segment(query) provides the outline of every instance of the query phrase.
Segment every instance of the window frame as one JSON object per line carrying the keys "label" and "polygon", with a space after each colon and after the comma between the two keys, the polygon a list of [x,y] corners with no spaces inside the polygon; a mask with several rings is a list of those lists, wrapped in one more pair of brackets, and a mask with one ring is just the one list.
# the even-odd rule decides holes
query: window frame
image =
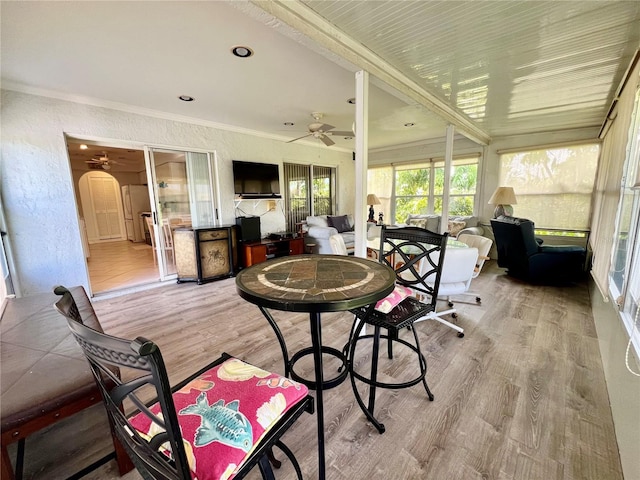
{"label": "window frame", "polygon": [[[444,158],[439,157],[424,159],[418,159],[405,162],[371,166],[368,168],[367,193],[375,193],[382,203],[381,210],[390,223],[403,223],[407,218],[397,218],[398,204],[398,199],[426,199],[427,207],[421,211],[411,213],[420,214],[435,214],[442,215],[442,211],[436,213],[435,204],[437,198],[442,198],[444,193],[436,193],[435,178],[437,168],[444,170]],[[422,168],[426,169],[429,184],[423,195],[399,195],[397,191],[397,175],[398,171],[417,170]],[[482,156],[479,152],[453,157],[452,167],[463,165],[476,165],[476,181],[473,193],[449,194],[450,199],[455,198],[472,196],[473,202],[471,215],[477,215]],[[381,191],[381,187],[376,188],[372,185],[374,181],[372,177],[375,170],[387,170],[391,184],[391,191]],[[449,211],[448,216],[459,216]],[[449,207],[454,206],[450,200]]]}
{"label": "window frame", "polygon": [[[628,333],[638,358],[640,358],[640,327],[638,317],[640,306],[640,136],[640,87],[636,91],[633,111],[629,129],[627,149],[622,178],[620,184],[620,193],[615,224],[614,241],[611,250],[611,258],[608,276],[608,286],[610,294],[618,306],[620,317]],[[619,253],[621,230],[625,213],[627,212],[631,221],[628,227],[625,252],[630,252],[626,256],[622,270],[618,270],[617,258]],[[617,277],[622,279],[621,285],[616,281]],[[631,205],[625,204],[630,201]]]}
{"label": "window frame", "polygon": [[[324,165],[310,164],[302,164],[291,162],[283,162],[283,177],[285,186],[284,191],[284,198],[287,208],[286,222],[288,231],[298,231],[297,224],[305,221],[307,216],[320,215],[332,215],[336,212],[337,196],[337,167]],[[329,183],[329,196],[316,196],[315,178],[327,178]],[[303,187],[304,193],[304,197],[291,197],[290,183],[296,181],[307,185]],[[328,202],[328,209],[320,213],[316,213],[320,201]],[[297,208],[292,208],[292,201],[294,200],[301,202],[301,206]],[[296,178],[291,178],[292,172]],[[314,178],[314,174],[321,174]]]}

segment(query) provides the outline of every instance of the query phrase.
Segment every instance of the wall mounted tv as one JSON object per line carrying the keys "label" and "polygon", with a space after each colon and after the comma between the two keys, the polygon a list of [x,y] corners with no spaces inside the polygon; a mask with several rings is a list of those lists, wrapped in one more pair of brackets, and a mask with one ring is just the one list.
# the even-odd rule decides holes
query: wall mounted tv
{"label": "wall mounted tv", "polygon": [[271,164],[233,160],[234,191],[237,196],[244,199],[275,198],[281,198],[280,192],[279,173],[279,166],[275,164]]}

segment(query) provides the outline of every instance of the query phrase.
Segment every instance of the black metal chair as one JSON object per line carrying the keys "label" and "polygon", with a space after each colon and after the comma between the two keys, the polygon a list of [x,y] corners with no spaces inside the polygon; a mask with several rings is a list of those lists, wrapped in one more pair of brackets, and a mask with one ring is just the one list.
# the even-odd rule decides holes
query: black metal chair
{"label": "black metal chair", "polygon": [[[278,463],[272,456],[272,447],[276,446],[290,459],[298,478],[302,477],[300,467],[292,452],[279,440],[304,411],[313,412],[313,400],[306,387],[281,376],[264,371],[225,354],[174,387],[170,387],[164,362],[158,345],[140,336],[132,341],[104,334],[85,326],[83,321],[90,312],[79,311],[72,292],[64,287],[56,287],[55,293],[63,297],[54,306],[67,319],[69,327],[88,360],[104,401],[110,424],[144,479],[200,480],[226,478],[242,479],[257,464],[264,480],[274,480],[274,475],[269,459],[278,467]],[[120,369],[122,380],[114,373],[114,367]],[[142,397],[154,399],[144,403]]]}
{"label": "black metal chair", "polygon": [[[421,349],[417,333],[413,323],[435,311],[448,234],[439,234],[417,227],[388,228],[383,225],[380,238],[379,261],[388,265],[396,271],[396,284],[410,289],[414,294],[404,298],[387,313],[377,310],[375,305],[353,310],[355,317],[348,346],[348,366],[353,390],[357,401],[366,416],[381,434],[386,428],[374,416],[376,388],[397,389],[410,387],[422,382],[430,401],[435,399],[426,382],[427,364]],[[387,340],[388,359],[393,359],[393,343],[397,342],[407,347],[417,354],[420,372],[416,377],[409,381],[398,383],[382,382],[378,380],[378,357],[381,338]],[[372,339],[371,368],[369,377],[357,372],[355,366],[356,362],[355,355],[357,344],[366,339]],[[368,404],[365,405],[358,391],[356,379],[370,386]],[[399,332],[408,327],[413,333],[414,345],[399,337]],[[359,335],[367,323],[375,328],[373,334]],[[387,335],[381,334],[381,329],[386,329]]]}

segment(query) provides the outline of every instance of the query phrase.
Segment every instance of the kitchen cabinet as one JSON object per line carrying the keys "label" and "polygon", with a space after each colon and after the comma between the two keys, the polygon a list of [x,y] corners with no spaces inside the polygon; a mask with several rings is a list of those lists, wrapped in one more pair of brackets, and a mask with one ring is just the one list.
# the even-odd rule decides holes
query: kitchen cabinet
{"label": "kitchen cabinet", "polygon": [[174,230],[173,237],[178,283],[189,281],[195,281],[199,284],[218,279],[234,276],[238,268],[238,258],[236,232],[236,225],[223,225],[214,227],[198,228],[178,228]]}

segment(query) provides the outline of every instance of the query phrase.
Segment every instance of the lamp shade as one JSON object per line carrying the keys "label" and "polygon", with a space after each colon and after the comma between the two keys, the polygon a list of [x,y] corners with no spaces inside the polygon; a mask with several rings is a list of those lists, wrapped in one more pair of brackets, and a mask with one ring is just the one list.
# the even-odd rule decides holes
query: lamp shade
{"label": "lamp shade", "polygon": [[513,187],[498,187],[493,194],[487,204],[496,205],[512,205],[517,204],[517,202]]}
{"label": "lamp shade", "polygon": [[368,194],[367,197],[366,204],[369,205],[380,205],[381,203],[377,196],[374,194]]}

